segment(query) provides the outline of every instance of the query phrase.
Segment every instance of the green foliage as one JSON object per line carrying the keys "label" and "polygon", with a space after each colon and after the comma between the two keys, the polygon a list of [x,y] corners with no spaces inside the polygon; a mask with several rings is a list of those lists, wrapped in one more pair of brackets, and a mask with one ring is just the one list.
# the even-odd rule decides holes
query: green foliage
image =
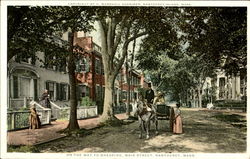
{"label": "green foliage", "polygon": [[7,152],[17,152],[32,153],[39,153],[39,149],[35,148],[37,147],[31,146],[12,146],[8,145],[7,150]]}
{"label": "green foliage", "polygon": [[212,8],[208,8],[185,8],[183,14],[187,21],[183,21],[181,28],[186,34],[185,39],[189,42],[190,46],[187,51],[192,54],[196,54],[198,56],[202,56],[202,60],[208,64],[212,64],[216,67],[225,69],[227,73],[231,74],[246,69],[246,14],[246,7],[232,7],[228,8],[226,7],[220,8],[216,7]]}
{"label": "green foliage", "polygon": [[36,51],[42,51],[47,53],[47,55],[53,56],[57,56],[57,60],[51,60],[54,58],[50,58],[49,63],[45,63],[45,66],[49,64],[57,65],[61,64],[70,53],[68,49],[70,44],[67,42],[63,42],[63,45],[58,44],[59,38],[54,37],[60,37],[64,31],[72,30],[70,31],[88,31],[94,28],[90,23],[92,22],[92,12],[87,12],[85,7],[46,6],[41,7],[39,6],[34,7],[32,6],[9,6],[8,9],[8,62],[13,56],[18,55],[28,58],[29,57],[33,57],[39,61],[44,62],[36,56]]}
{"label": "green foliage", "polygon": [[29,111],[29,108],[25,107],[21,107],[21,109],[20,107],[18,111]]}
{"label": "green foliage", "polygon": [[220,101],[215,101],[214,104],[215,107],[229,107],[227,108],[233,107],[231,108],[236,107],[242,107],[242,108],[246,107],[246,103],[245,101],[237,100],[218,100]]}
{"label": "green foliage", "polygon": [[104,122],[100,122],[99,125],[101,127],[105,126],[106,127],[120,127],[125,123],[121,120],[116,119],[114,120],[113,120],[109,119],[111,120],[107,120]]}
{"label": "green foliage", "polygon": [[222,121],[229,122],[238,122],[245,121],[243,116],[235,114],[229,114],[231,115],[227,114],[219,114],[215,115],[216,118]]}
{"label": "green foliage", "polygon": [[145,98],[146,90],[145,88],[138,88],[137,91],[138,89],[138,94],[142,96],[143,100]]}
{"label": "green foliage", "polygon": [[81,98],[81,102],[80,106],[87,106],[85,107],[89,106],[93,106],[97,104],[93,101],[87,96],[85,97],[83,97]]}
{"label": "green foliage", "polygon": [[60,115],[59,119],[56,120],[63,120],[61,121],[65,120],[68,120],[69,116],[69,110],[67,109],[62,109],[64,110],[60,110]]}
{"label": "green foliage", "polygon": [[[169,26],[173,27],[168,30],[169,34],[162,32],[159,34],[154,34],[150,35],[142,41],[141,48],[137,57],[139,63],[138,67],[146,71],[151,80],[159,89],[172,94],[172,99],[178,100],[182,97],[185,97],[189,89],[196,89],[204,84],[206,77],[214,77],[217,69],[221,68],[226,70],[227,73],[232,74],[241,71],[241,77],[246,76],[246,8],[242,7],[236,8],[220,8],[216,7],[212,8],[197,8],[173,8],[170,14],[173,14],[171,20],[165,20],[166,23],[171,22]],[[164,17],[164,18],[168,19],[170,17]]]}

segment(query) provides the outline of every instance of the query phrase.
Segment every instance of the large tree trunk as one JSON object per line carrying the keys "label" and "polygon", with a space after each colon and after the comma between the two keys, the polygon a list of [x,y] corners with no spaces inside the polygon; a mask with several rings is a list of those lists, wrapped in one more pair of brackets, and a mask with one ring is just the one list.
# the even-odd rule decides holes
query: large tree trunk
{"label": "large tree trunk", "polygon": [[128,57],[126,60],[126,76],[128,88],[127,97],[127,102],[126,107],[127,105],[126,110],[126,115],[129,116],[130,114],[129,106],[130,104],[130,74],[129,70],[128,66],[129,68],[128,63]]}
{"label": "large tree trunk", "polygon": [[[113,107],[114,81],[121,68],[124,63],[125,58],[127,54],[127,51],[129,43],[135,39],[147,34],[144,32],[136,35],[136,36],[129,38],[130,32],[130,26],[132,26],[128,24],[128,17],[129,16],[125,15],[120,19],[121,18],[108,17],[104,19],[99,19],[98,23],[100,27],[101,37],[102,55],[104,67],[105,85],[104,108],[103,113],[100,118],[99,122],[105,123],[109,121],[118,121],[118,119],[114,116]],[[117,52],[118,45],[122,43],[122,53],[121,58],[117,60],[116,54]],[[125,30],[125,36],[123,41],[121,40],[124,32]],[[120,25],[118,31],[117,28],[118,22]]]}
{"label": "large tree trunk", "polygon": [[76,89],[77,85],[75,73],[75,68],[76,68],[74,60],[73,51],[73,40],[74,36],[72,33],[71,40],[71,45],[72,43],[71,50],[71,54],[69,55],[68,62],[69,81],[70,85],[70,116],[69,123],[67,127],[67,128],[69,131],[79,129],[79,125],[77,121],[77,102]]}
{"label": "large tree trunk", "polygon": [[[104,124],[107,123],[107,122],[112,124],[113,121],[117,121],[119,120],[115,117],[113,109],[113,95],[114,91],[113,86],[114,80],[114,76],[106,73],[104,76],[105,76],[105,88],[104,103],[103,112],[100,118],[99,117],[99,122]],[[109,71],[104,71],[107,72],[111,72]]]}
{"label": "large tree trunk", "polygon": [[130,112],[129,108],[130,104],[131,92],[130,94],[131,90],[130,88],[131,84],[132,72],[131,72],[133,68],[134,55],[135,51],[136,39],[134,39],[133,46],[133,48],[131,60],[130,69],[129,68],[128,55],[126,56],[127,58],[126,63],[127,61],[126,66],[126,70],[127,74],[126,74],[127,76],[128,90],[127,102],[127,106],[126,115],[129,116],[130,116]]}

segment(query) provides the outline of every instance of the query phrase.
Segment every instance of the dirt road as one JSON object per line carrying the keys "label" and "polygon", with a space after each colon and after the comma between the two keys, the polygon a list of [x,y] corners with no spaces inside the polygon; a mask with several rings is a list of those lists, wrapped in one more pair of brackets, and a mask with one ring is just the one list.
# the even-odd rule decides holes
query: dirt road
{"label": "dirt road", "polygon": [[[175,135],[169,132],[169,121],[163,120],[159,121],[159,134],[155,135],[153,130],[155,126],[152,126],[151,135],[149,140],[145,140],[145,134],[143,139],[139,139],[139,133],[138,122],[136,121],[130,124],[119,127],[103,127],[91,131],[91,134],[78,137],[69,137],[43,145],[38,146],[39,151],[48,153],[53,152],[68,152],[73,153],[96,152],[153,152],[176,153],[194,152],[215,153],[242,153],[246,152],[246,127],[242,126],[240,127],[233,126],[231,122],[222,121],[226,115],[232,116],[232,114],[224,114],[216,112],[201,111],[189,109],[182,109],[182,113],[184,128],[184,133],[180,135]],[[240,118],[239,120],[245,121],[244,117],[235,115]]]}

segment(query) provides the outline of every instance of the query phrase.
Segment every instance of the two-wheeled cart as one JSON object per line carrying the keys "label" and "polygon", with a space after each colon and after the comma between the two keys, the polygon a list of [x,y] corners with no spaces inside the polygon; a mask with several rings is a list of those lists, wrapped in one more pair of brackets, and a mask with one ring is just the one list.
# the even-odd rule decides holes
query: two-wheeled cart
{"label": "two-wheeled cart", "polygon": [[157,118],[160,120],[169,120],[170,116],[171,107],[166,105],[167,104],[157,104],[156,106],[156,110]]}

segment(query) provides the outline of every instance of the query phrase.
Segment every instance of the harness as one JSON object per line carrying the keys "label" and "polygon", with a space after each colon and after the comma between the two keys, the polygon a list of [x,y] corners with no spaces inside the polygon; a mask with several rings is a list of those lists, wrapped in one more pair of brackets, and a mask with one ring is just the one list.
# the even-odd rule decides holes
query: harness
{"label": "harness", "polygon": [[[143,102],[143,107],[141,112],[137,114],[142,118],[142,116],[148,113],[149,112],[151,112],[150,118],[152,116],[152,112],[153,112],[152,108],[152,104],[148,103],[144,104]],[[148,109],[149,108],[152,110],[148,111]]]}

